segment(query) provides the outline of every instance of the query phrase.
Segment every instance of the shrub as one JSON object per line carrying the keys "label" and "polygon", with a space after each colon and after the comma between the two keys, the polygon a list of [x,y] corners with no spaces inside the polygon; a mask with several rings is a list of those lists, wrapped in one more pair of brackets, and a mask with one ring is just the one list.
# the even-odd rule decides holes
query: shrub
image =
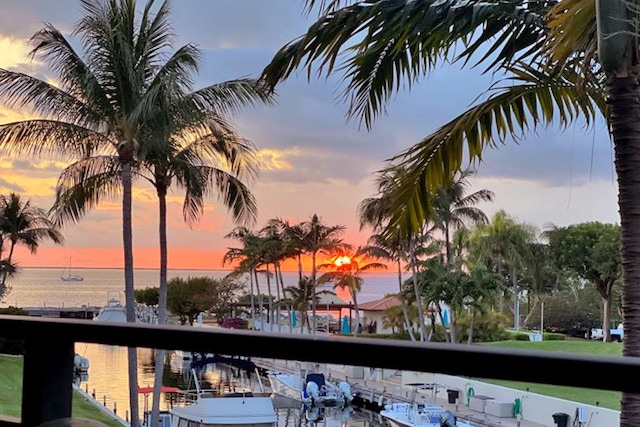
{"label": "shrub", "polygon": [[547,341],[560,340],[566,340],[566,335],[561,333],[549,333],[545,332],[544,334],[543,332],[543,340]]}
{"label": "shrub", "polygon": [[248,329],[248,321],[244,319],[238,318],[228,318],[223,321],[221,325],[223,328],[236,329]]}

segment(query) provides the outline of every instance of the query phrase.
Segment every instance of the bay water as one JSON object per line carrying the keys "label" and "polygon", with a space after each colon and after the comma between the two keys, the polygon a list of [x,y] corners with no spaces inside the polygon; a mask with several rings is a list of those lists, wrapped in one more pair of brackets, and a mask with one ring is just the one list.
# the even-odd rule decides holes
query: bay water
{"label": "bay water", "polygon": [[[72,272],[83,277],[83,282],[66,282],[61,280],[62,269],[48,268],[25,268],[10,284],[10,290],[0,306],[31,307],[61,307],[104,306],[109,297],[119,296],[124,303],[124,272],[120,269],[76,269]],[[127,347],[77,343],[75,349],[78,354],[89,359],[89,373],[76,379],[78,386],[108,408],[124,418],[129,411]],[[387,425],[378,414],[357,408],[348,411],[328,410],[321,414],[310,414],[298,407],[278,407],[278,427],[321,425],[329,427],[340,426],[376,426]],[[397,274],[383,272],[363,274],[364,281],[361,292],[357,296],[359,303],[380,299],[387,294],[397,292],[398,287]],[[184,362],[182,352],[168,352],[162,384],[182,388],[194,388],[188,363]],[[207,382],[214,384],[232,379],[259,391],[259,384],[257,377],[223,365],[207,366],[204,377]],[[138,382],[141,387],[152,386],[154,378],[154,353],[152,349],[138,348]],[[221,278],[230,272],[225,270],[168,270],[168,278],[210,277]],[[141,289],[158,286],[159,274],[157,270],[135,270],[135,289]],[[295,286],[298,272],[284,272],[284,286]],[[150,405],[150,396],[140,395],[140,412]],[[347,293],[338,291],[338,296],[348,302],[349,298]],[[166,409],[171,403],[162,397],[161,406]],[[267,386],[269,381],[262,380]]]}

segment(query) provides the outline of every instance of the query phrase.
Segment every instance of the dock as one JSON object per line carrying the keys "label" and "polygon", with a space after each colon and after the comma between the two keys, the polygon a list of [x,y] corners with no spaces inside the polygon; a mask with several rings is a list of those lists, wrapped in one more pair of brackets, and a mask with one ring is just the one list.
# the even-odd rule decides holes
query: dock
{"label": "dock", "polygon": [[[478,427],[556,427],[556,416],[565,416],[570,420],[568,425],[599,427],[607,427],[612,425],[611,420],[619,418],[619,412],[602,408],[596,408],[554,398],[487,384],[487,388],[483,388],[480,382],[458,377],[452,377],[444,375],[415,373],[339,365],[331,365],[258,358],[253,360],[261,369],[293,373],[299,373],[303,370],[323,373],[330,381],[347,381],[355,395],[354,405],[378,412],[387,404],[398,402],[439,405],[453,413],[458,419],[469,422]],[[409,381],[414,373],[417,379],[429,375],[438,380],[430,384],[422,382]],[[464,392],[464,384],[474,384],[476,391],[475,398]],[[484,408],[485,403],[482,399],[491,399],[486,394],[490,394],[496,398],[491,410]],[[575,424],[571,424],[578,415],[578,406],[583,410],[588,423],[577,420]],[[452,403],[449,395],[450,387],[456,387],[459,397]],[[514,402],[517,399],[520,412],[514,415]]]}
{"label": "dock", "polygon": [[30,316],[40,317],[61,318],[88,319],[93,319],[98,313],[101,307],[93,306],[71,307],[48,307],[45,306],[41,307],[23,307],[22,309],[29,313]]}

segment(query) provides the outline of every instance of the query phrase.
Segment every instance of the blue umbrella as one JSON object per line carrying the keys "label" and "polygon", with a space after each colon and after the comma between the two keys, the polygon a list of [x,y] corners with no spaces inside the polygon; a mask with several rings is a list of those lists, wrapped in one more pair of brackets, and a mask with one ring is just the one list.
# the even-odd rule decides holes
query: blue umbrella
{"label": "blue umbrella", "polygon": [[449,322],[448,319],[448,310],[443,310],[443,314],[442,319],[443,326],[447,326]]}
{"label": "blue umbrella", "polygon": [[291,325],[295,327],[297,323],[297,318],[296,311],[292,311],[291,324]]}
{"label": "blue umbrella", "polygon": [[350,334],[351,331],[350,330],[349,319],[347,315],[343,316],[342,322],[341,333],[344,334]]}

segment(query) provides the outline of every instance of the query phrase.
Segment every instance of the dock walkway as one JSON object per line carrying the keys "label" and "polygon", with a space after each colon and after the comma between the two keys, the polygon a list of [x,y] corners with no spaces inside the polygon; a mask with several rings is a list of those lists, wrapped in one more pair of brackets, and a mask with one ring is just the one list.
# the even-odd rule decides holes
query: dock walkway
{"label": "dock walkway", "polygon": [[[353,378],[353,367],[347,367],[339,365],[324,365],[317,372],[322,372],[333,381],[347,381],[351,386],[353,392],[358,394],[362,399],[374,405],[380,407],[386,403],[394,402],[425,403],[434,403],[441,406],[455,414],[459,419],[469,421],[480,427],[554,427],[555,423],[551,419],[549,424],[541,424],[522,419],[499,417],[476,411],[466,406],[462,399],[458,399],[456,404],[448,403],[447,391],[445,387],[436,385],[427,391],[408,385],[403,385],[401,375],[392,375],[383,379],[377,379]],[[296,373],[300,371],[301,362],[258,358],[253,360],[258,366],[264,369],[282,372]]]}

